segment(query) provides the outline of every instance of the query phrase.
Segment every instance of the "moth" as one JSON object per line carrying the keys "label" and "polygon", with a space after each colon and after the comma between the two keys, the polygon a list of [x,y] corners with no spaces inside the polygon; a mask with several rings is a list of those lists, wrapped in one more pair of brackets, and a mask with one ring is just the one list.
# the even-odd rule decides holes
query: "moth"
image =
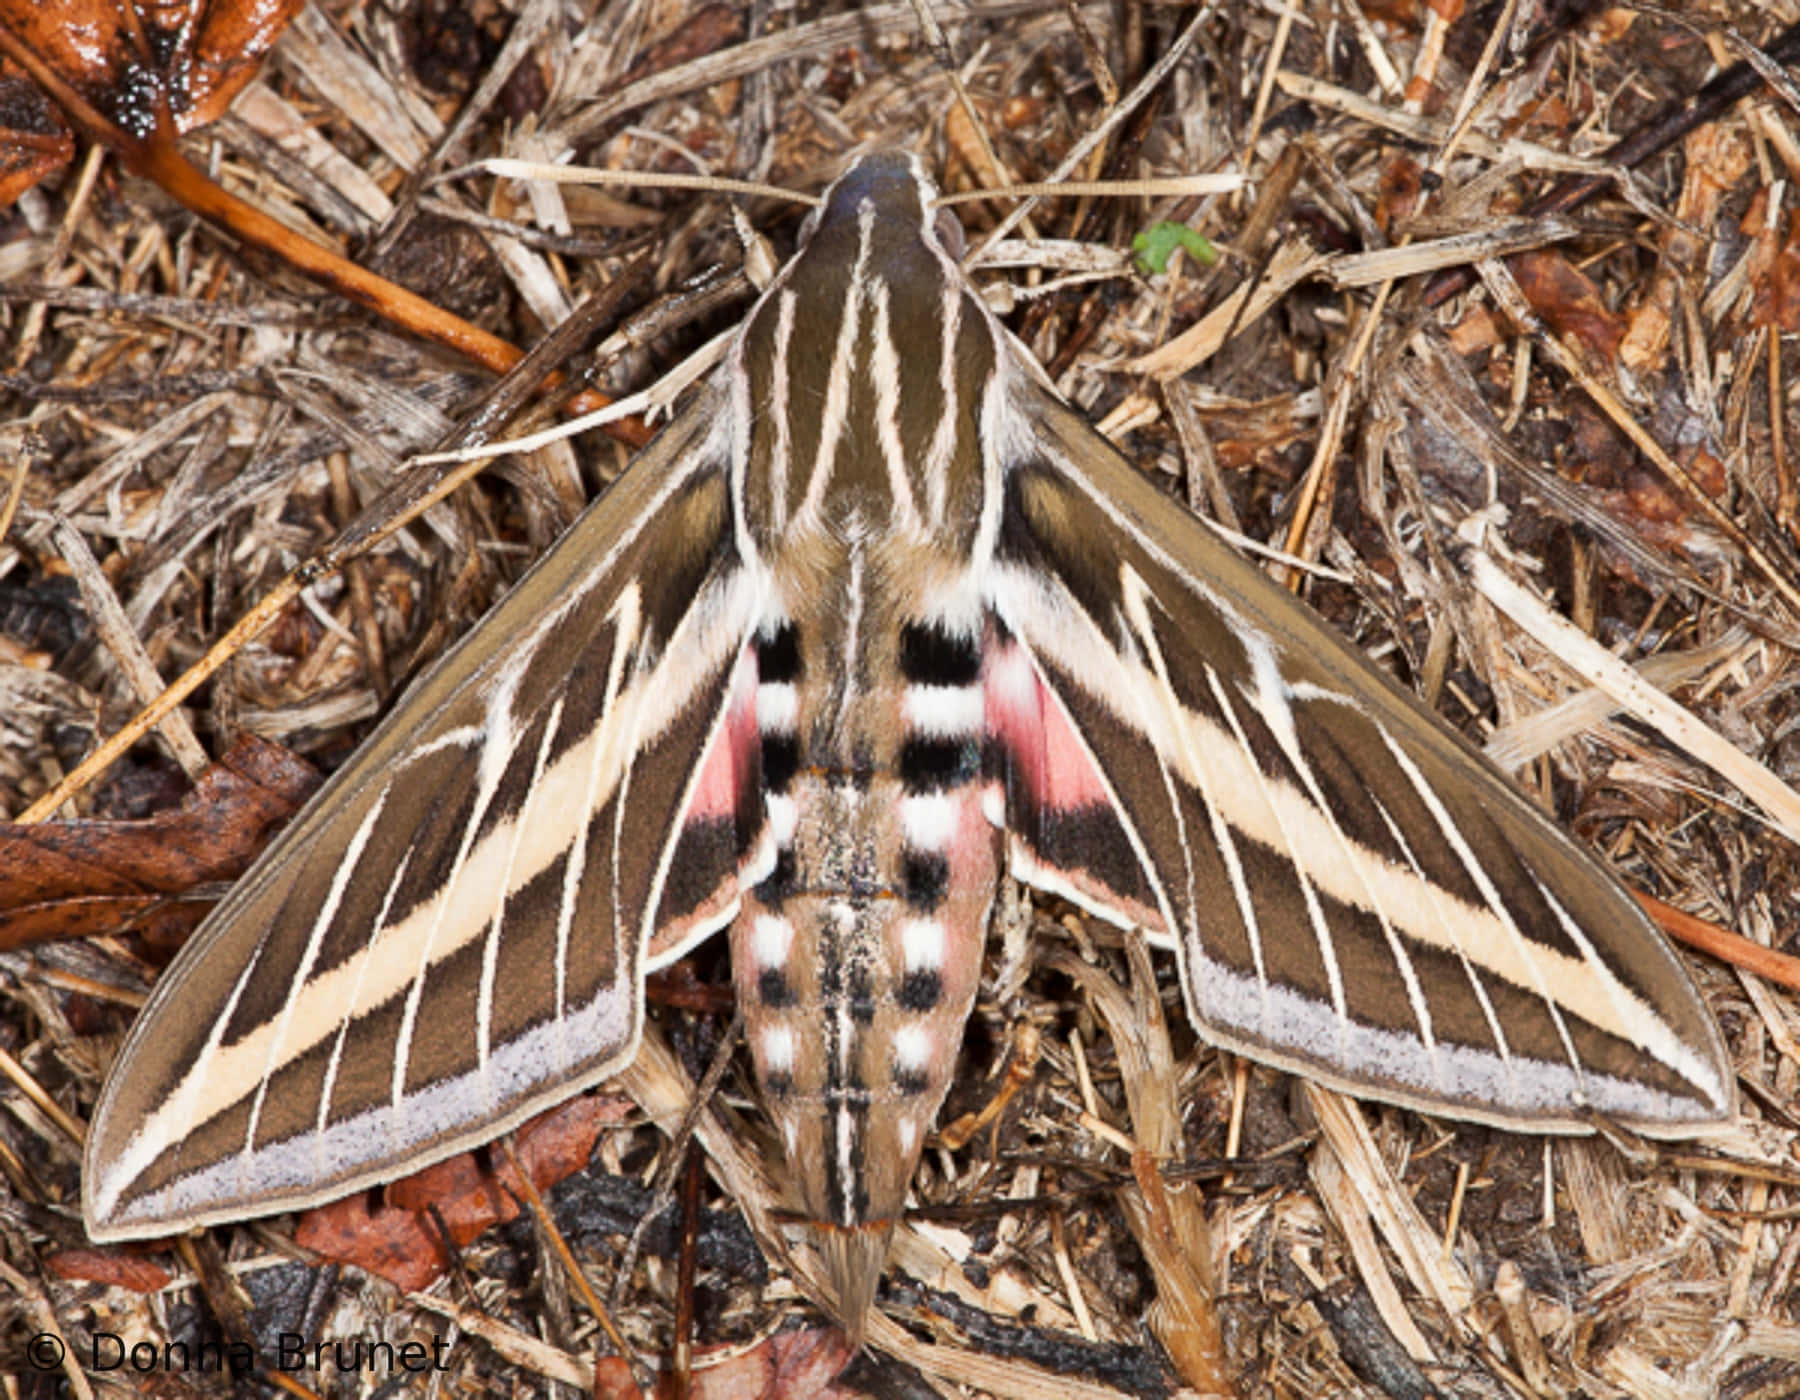
{"label": "moth", "polygon": [[1663,1138],[1729,1121],[1735,1087],[1718,1027],[1672,952],[1626,893],[1458,736],[1146,479],[1042,381],[964,275],[919,164],[891,152],[860,159],[835,183],[702,392],[495,609],[429,672],[212,914],[158,984],[105,1085],[86,1148],[83,1209],[96,1240],[145,1236],[319,1203],[483,1142],[630,1062],[641,1034],[644,977],[725,927],[759,1087],[853,1329],[873,1298],[893,1226],[956,1060],[998,882],[1006,873],[1174,950],[1192,1024],[1215,1044],[1360,1095],[1520,1130],[1580,1133],[1602,1118]]}

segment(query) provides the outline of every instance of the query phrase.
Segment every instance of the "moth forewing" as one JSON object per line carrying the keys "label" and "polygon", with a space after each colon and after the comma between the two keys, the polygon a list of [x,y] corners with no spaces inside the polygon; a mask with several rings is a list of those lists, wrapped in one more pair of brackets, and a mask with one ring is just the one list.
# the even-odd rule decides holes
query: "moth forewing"
{"label": "moth forewing", "polygon": [[[712,923],[728,916],[715,887],[735,874],[735,842],[682,841],[682,811],[699,777],[693,760],[715,732],[756,603],[752,579],[731,555],[725,475],[704,399],[680,419],[457,646],[430,670],[211,915],[160,981],[122,1049],[95,1113],[84,1156],[84,1212],[96,1239],[128,1238],[314,1203],[405,1172],[478,1143],[629,1062],[641,1026],[641,952],[652,914],[674,919],[665,872],[672,847],[685,845],[687,889],[700,889],[702,863],[714,864]],[[619,832],[635,833],[623,861]]]}
{"label": "moth forewing", "polygon": [[[1116,818],[1141,850],[1175,937],[1191,1016],[1220,1043],[1348,1089],[1439,1112],[1535,1131],[1590,1131],[1596,1114],[1659,1136],[1685,1135],[1730,1121],[1735,1094],[1718,1027],[1674,955],[1634,901],[1472,748],[1195,519],[1173,508],[1083,420],[1030,387],[1040,452],[1012,473],[995,609],[1026,646],[1116,795]],[[1058,850],[1054,841],[1031,856],[1054,871],[1081,870],[1087,849]],[[1142,906],[1134,873],[1119,902]],[[1062,596],[1042,590],[1043,577],[1060,579]]]}

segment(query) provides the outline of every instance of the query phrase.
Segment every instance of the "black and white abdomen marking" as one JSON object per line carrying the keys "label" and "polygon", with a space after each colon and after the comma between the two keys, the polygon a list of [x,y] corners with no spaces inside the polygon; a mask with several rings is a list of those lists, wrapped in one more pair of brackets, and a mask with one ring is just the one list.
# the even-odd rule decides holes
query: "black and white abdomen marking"
{"label": "black and white abdomen marking", "polygon": [[[759,1078],[810,1214],[842,1232],[863,1232],[884,1248],[888,1226],[898,1214],[930,1124],[946,1092],[978,980],[983,940],[998,874],[1000,835],[983,810],[981,632],[944,623],[858,615],[857,599],[838,593],[765,623],[757,636],[757,713],[766,829],[746,871],[743,905],[732,931],[734,975]],[[826,665],[852,625],[865,630],[860,643],[886,664],[857,673]]]}

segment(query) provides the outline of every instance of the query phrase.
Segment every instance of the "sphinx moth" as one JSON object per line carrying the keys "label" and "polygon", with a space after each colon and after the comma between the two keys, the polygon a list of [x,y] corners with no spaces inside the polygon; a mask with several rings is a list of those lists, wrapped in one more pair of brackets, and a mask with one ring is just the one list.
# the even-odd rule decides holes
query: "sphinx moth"
{"label": "sphinx moth", "polygon": [[699,395],[492,612],[410,689],[377,731],[217,908],[158,985],[107,1082],[86,1147],[84,1207],[96,1239],[126,1238],[318,1203],[479,1143],[629,1063],[641,1032],[644,975],[726,927],[756,1073],[853,1327],[874,1294],[891,1228],[953,1070],[999,879],[1007,873],[1173,949],[1194,1027],[1217,1044],[1362,1095],[1527,1131],[1584,1131],[1597,1115],[1661,1137],[1688,1134],[1731,1117],[1734,1086],[1718,1027],[1665,942],[1623,890],[1460,738],[1143,476],[1035,376],[965,276],[913,158],[864,157],[839,179]]}

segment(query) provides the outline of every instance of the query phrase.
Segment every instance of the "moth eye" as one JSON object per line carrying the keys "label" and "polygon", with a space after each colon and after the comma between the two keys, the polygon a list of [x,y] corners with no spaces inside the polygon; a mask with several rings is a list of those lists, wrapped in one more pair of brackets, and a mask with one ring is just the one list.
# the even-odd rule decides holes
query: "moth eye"
{"label": "moth eye", "polygon": [[960,261],[967,251],[966,234],[959,220],[949,208],[940,208],[934,215],[934,233],[937,240],[949,255]]}

